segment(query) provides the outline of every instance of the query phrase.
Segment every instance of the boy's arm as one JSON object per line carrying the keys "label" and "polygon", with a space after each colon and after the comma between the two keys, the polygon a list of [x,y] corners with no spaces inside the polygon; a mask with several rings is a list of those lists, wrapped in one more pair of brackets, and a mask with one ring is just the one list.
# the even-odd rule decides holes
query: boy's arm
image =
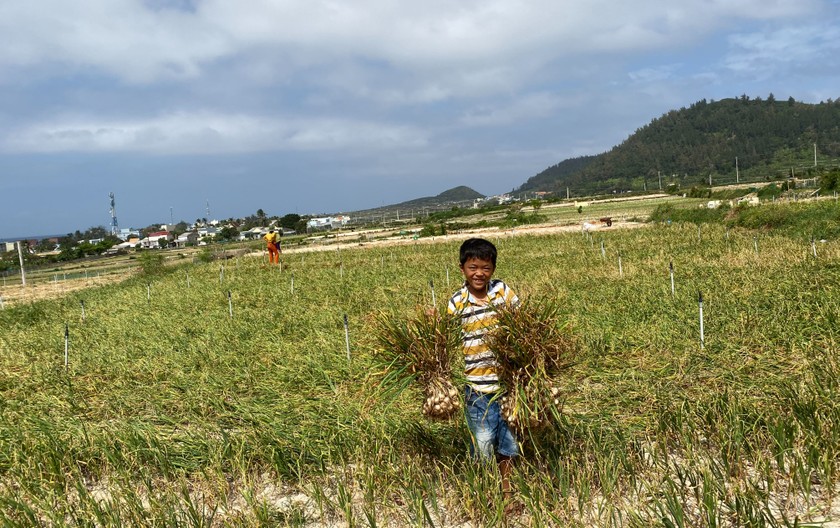
{"label": "boy's arm", "polygon": [[447,305],[447,314],[453,317],[456,313],[456,308],[454,303],[451,299]]}

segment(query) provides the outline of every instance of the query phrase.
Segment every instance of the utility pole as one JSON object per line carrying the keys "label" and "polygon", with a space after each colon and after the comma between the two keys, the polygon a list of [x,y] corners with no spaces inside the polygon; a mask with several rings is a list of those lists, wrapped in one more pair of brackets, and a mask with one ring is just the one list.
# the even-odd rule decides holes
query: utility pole
{"label": "utility pole", "polygon": [[710,171],[709,178],[709,186],[712,187],[712,175]]}
{"label": "utility pole", "polygon": [[659,188],[660,192],[662,190],[662,186],[661,171],[658,171]]}
{"label": "utility pole", "polygon": [[738,158],[737,155],[735,159],[736,177],[736,183],[739,183],[739,173]]}
{"label": "utility pole", "polygon": [[814,167],[818,166],[817,165],[817,145],[818,144],[814,143]]}
{"label": "utility pole", "polygon": [[570,191],[568,186],[567,189],[567,201],[570,197]]}

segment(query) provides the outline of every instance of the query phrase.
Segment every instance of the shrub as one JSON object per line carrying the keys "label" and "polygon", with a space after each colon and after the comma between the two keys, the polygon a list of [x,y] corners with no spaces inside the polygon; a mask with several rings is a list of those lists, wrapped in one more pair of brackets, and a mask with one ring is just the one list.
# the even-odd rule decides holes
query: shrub
{"label": "shrub", "polygon": [[164,266],[164,258],[161,252],[150,250],[148,250],[141,253],[137,259],[141,270],[141,274],[146,276],[157,275],[163,272]]}
{"label": "shrub", "polygon": [[204,247],[197,253],[196,258],[199,262],[208,263],[213,261],[214,259],[212,252],[209,247]]}

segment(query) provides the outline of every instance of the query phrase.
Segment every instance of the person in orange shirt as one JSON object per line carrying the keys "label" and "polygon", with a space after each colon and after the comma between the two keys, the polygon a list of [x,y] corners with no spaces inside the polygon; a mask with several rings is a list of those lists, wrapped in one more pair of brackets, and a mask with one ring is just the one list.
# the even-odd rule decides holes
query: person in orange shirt
{"label": "person in orange shirt", "polygon": [[269,262],[272,264],[279,264],[280,245],[279,240],[278,234],[276,233],[274,227],[263,237],[266,241],[267,247],[269,254]]}

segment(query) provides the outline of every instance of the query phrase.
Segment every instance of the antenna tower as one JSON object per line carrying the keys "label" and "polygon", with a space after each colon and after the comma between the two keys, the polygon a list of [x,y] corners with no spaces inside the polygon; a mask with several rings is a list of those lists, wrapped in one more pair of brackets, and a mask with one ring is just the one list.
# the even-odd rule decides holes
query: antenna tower
{"label": "antenna tower", "polygon": [[111,234],[115,236],[119,234],[118,221],[116,216],[115,207],[115,196],[113,192],[109,193],[110,200],[110,204],[111,226]]}

